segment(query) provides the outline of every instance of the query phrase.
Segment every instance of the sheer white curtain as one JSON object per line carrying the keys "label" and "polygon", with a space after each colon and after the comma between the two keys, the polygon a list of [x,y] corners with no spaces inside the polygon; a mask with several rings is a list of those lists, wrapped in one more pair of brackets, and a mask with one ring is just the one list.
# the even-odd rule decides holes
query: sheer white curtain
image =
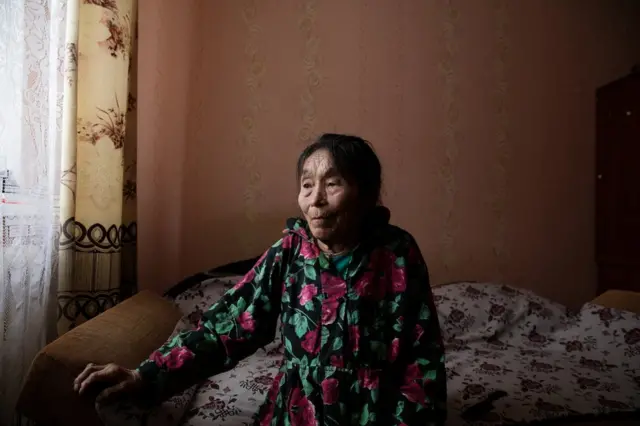
{"label": "sheer white curtain", "polygon": [[58,199],[60,175],[60,152],[62,108],[65,18],[66,0],[0,0],[0,174],[2,178],[2,190],[0,207],[0,425],[10,425],[22,380],[38,350],[55,334],[56,310],[56,266],[59,222],[58,217]]}

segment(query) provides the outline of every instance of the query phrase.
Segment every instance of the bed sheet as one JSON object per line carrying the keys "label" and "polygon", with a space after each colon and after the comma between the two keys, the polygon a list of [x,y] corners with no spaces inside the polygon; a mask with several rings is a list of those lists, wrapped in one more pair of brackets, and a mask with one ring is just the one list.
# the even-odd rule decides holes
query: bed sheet
{"label": "bed sheet", "polygon": [[[589,303],[575,312],[529,292],[502,285],[471,283],[460,283],[436,288],[434,294],[446,346],[446,363],[448,375],[449,413],[448,426],[507,424],[521,424],[545,420],[637,412],[640,408],[640,315],[608,308]],[[172,426],[201,426],[213,424],[227,426],[250,425],[276,371],[283,353],[279,336],[275,341],[240,363],[235,369],[211,378],[199,386],[195,386],[149,413],[143,413],[133,407],[98,407],[106,425],[138,425],[142,423]],[[239,277],[207,279],[179,295],[175,301],[185,315],[175,332],[196,324],[201,314],[237,281]],[[496,391],[505,392],[505,396],[493,402],[493,409],[478,414],[472,418],[465,416],[468,409],[485,400]]]}

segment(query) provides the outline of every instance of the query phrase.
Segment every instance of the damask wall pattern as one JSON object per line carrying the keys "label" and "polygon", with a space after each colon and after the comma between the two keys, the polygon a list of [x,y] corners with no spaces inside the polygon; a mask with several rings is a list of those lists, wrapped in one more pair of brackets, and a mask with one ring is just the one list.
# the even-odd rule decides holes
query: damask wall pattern
{"label": "damask wall pattern", "polygon": [[505,203],[507,194],[509,151],[509,113],[507,107],[508,90],[507,65],[509,58],[509,27],[508,0],[496,0],[494,9],[495,29],[494,33],[495,41],[494,67],[495,83],[494,93],[495,99],[495,144],[496,156],[493,170],[494,174],[493,195],[491,203],[491,210],[495,220],[494,240],[492,242],[492,246],[496,264],[496,279],[503,280],[508,261],[509,250],[505,241],[506,224],[505,211]]}
{"label": "damask wall pattern", "polygon": [[[505,0],[378,1],[298,0],[230,1],[209,2],[186,0],[178,5],[168,0],[140,0],[140,75],[145,81],[139,90],[138,167],[140,234],[138,242],[140,286],[161,291],[192,272],[258,254],[278,237],[286,216],[297,214],[294,161],[304,145],[324,131],[356,133],[372,141],[385,167],[384,202],[392,209],[392,220],[415,235],[426,257],[435,283],[459,280],[491,280],[532,289],[563,302],[578,303],[595,294],[593,187],[594,88],[626,74],[639,56],[638,2],[623,0],[509,2]],[[171,37],[160,29],[171,22]]]}
{"label": "damask wall pattern", "polygon": [[459,195],[457,191],[456,172],[456,160],[459,149],[459,130],[457,124],[459,117],[457,100],[459,88],[454,62],[455,56],[460,53],[456,36],[458,10],[452,0],[446,0],[441,22],[441,42],[443,46],[443,55],[439,58],[438,65],[442,80],[441,104],[444,114],[441,140],[443,141],[445,154],[440,163],[439,173],[444,193],[440,201],[443,206],[444,217],[440,242],[441,250],[441,262],[444,269],[449,272],[456,264],[456,236],[458,232],[456,218],[456,200]]}
{"label": "damask wall pattern", "polygon": [[322,76],[318,65],[319,57],[318,53],[319,49],[320,39],[316,33],[315,22],[317,13],[316,9],[318,5],[316,0],[302,1],[303,12],[299,22],[300,33],[304,42],[304,47],[302,59],[305,75],[306,85],[300,97],[301,111],[301,124],[299,128],[299,141],[305,146],[313,141],[313,139],[317,132],[315,127],[317,115],[314,94],[320,88],[322,81]]}
{"label": "damask wall pattern", "polygon": [[255,116],[261,112],[261,78],[265,71],[265,63],[262,52],[258,49],[256,40],[263,35],[260,26],[256,21],[259,4],[258,0],[245,1],[242,13],[247,35],[245,49],[245,54],[249,62],[246,79],[246,83],[248,91],[247,107],[242,119],[243,134],[239,148],[242,154],[242,165],[249,178],[248,184],[244,192],[245,205],[244,210],[246,218],[249,222],[255,222],[255,205],[259,197],[260,175],[256,167],[256,160],[255,147],[259,140],[259,131],[256,127]]}

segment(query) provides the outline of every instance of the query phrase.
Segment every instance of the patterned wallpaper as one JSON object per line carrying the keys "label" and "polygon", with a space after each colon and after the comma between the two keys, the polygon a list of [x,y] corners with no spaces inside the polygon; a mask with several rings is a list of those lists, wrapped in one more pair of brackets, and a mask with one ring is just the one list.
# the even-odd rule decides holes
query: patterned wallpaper
{"label": "patterned wallpaper", "polygon": [[640,57],[640,30],[631,25],[639,17],[637,3],[628,0],[544,1],[514,2],[506,0],[461,1],[289,0],[200,1],[140,0],[138,217],[140,287],[162,290],[189,273],[260,253],[277,237],[286,217],[296,213],[295,159],[305,144],[323,131],[357,133],[372,141],[384,165],[384,201],[392,210],[392,221],[414,233],[428,261],[435,283],[456,280],[495,280],[529,288],[567,303],[588,300],[595,292],[593,231],[594,89],[625,74]]}

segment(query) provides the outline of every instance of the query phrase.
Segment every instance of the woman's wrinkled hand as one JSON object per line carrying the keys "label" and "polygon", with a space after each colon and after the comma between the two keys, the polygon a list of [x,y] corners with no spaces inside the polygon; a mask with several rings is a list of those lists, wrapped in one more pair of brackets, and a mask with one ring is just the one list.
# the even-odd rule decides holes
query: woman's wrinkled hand
{"label": "woman's wrinkled hand", "polygon": [[104,365],[96,365],[89,363],[81,374],[80,373],[74,381],[74,391],[82,395],[86,393],[87,389],[99,385],[107,387],[99,393],[96,399],[98,401],[110,400],[127,394],[130,395],[135,394],[141,390],[143,386],[142,378],[137,371],[128,369],[112,363]]}

